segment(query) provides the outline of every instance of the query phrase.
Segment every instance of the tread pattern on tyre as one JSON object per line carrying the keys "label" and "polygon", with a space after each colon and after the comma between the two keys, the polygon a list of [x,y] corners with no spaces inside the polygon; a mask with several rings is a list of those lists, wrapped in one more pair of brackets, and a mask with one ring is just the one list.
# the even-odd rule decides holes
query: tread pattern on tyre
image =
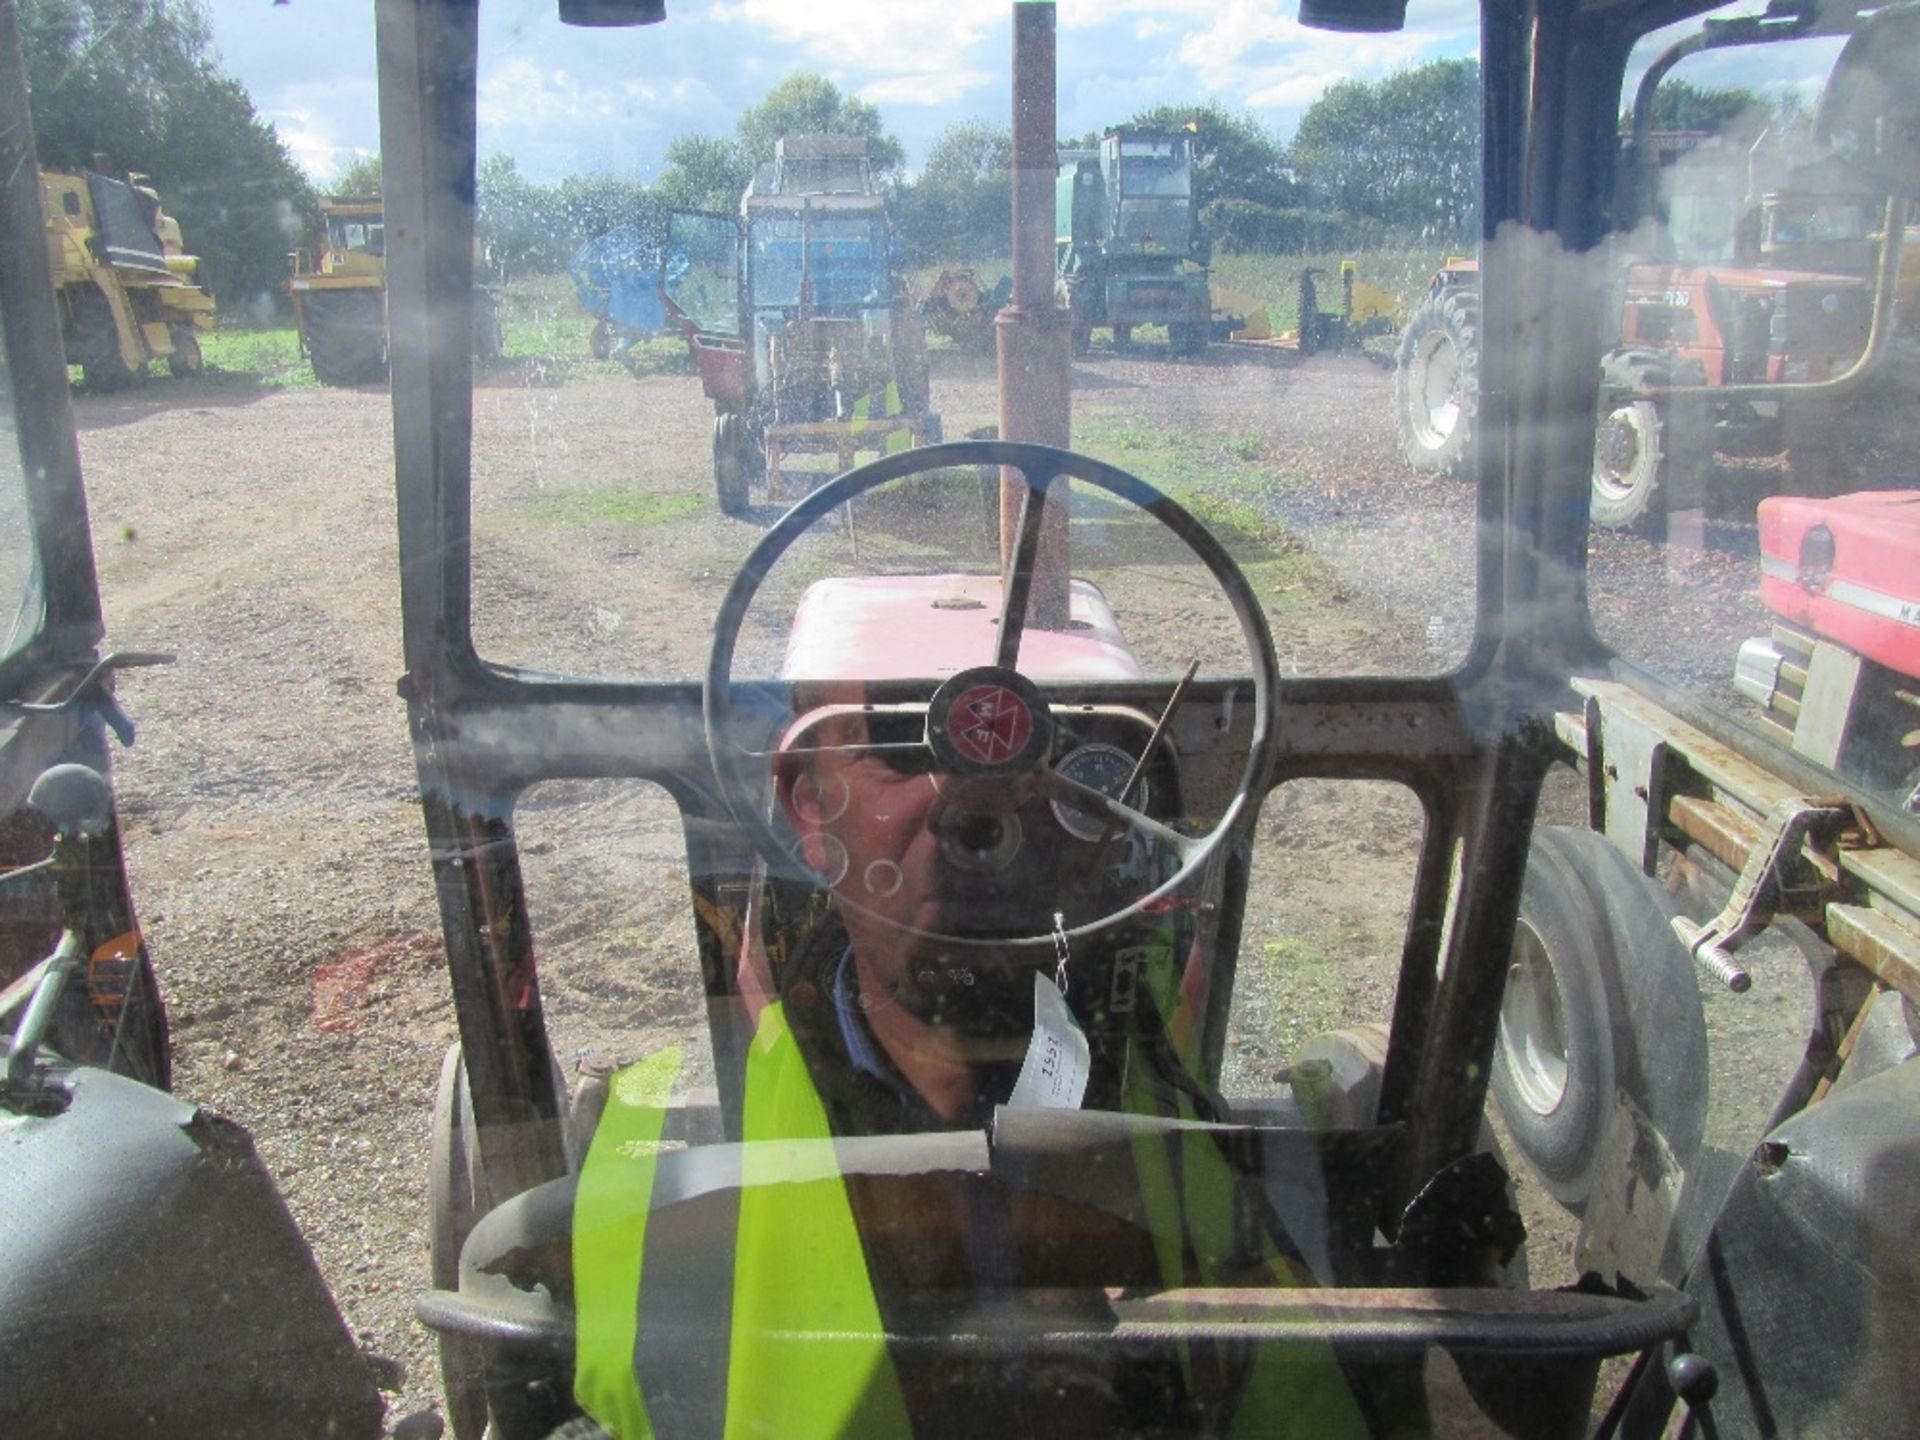
{"label": "tread pattern on tyre", "polygon": [[306,301],[307,345],[316,376],[324,385],[347,386],[374,382],[384,378],[387,368],[386,340],[380,323],[378,299],[367,291],[332,294],[316,293]]}
{"label": "tread pattern on tyre", "polygon": [[[1455,478],[1465,477],[1477,417],[1479,296],[1475,288],[1457,285],[1429,291],[1412,313],[1400,341],[1394,381],[1395,414],[1404,454],[1411,465]],[[1459,413],[1453,430],[1442,445],[1429,447],[1422,442],[1414,422],[1412,408],[1417,391],[1414,372],[1420,338],[1437,329],[1447,333],[1459,356]]]}

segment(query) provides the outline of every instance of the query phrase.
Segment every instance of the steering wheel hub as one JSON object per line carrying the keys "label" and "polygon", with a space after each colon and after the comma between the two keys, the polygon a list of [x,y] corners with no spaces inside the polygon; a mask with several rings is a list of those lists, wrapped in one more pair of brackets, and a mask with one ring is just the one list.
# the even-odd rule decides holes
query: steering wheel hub
{"label": "steering wheel hub", "polygon": [[1045,701],[1033,683],[1013,670],[997,666],[981,666],[958,673],[939,687],[930,703],[925,737],[939,767],[958,775],[1012,776],[1029,771],[1049,753],[1052,737],[1052,719]]}

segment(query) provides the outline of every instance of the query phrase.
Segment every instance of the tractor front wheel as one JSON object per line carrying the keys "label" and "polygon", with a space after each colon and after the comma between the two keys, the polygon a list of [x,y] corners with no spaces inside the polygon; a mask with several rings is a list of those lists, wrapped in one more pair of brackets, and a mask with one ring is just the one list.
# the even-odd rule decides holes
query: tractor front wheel
{"label": "tractor front wheel", "polygon": [[753,449],[744,417],[736,413],[727,413],[716,417],[713,434],[713,457],[717,501],[723,513],[732,516],[743,514],[749,505]]}
{"label": "tractor front wheel", "polygon": [[1665,497],[1661,493],[1664,477],[1666,416],[1655,400],[1629,399],[1612,407],[1602,420],[1596,436],[1591,484],[1591,518],[1593,525],[1614,529],[1651,528],[1665,512]]}
{"label": "tractor front wheel", "polygon": [[[1458,477],[1466,473],[1477,409],[1478,333],[1478,293],[1456,287],[1431,291],[1414,310],[1400,343],[1395,381],[1396,419],[1405,458],[1416,468]],[[1302,316],[1302,334],[1304,338],[1309,317]]]}
{"label": "tractor front wheel", "polygon": [[201,374],[204,362],[200,344],[191,329],[184,326],[176,326],[169,332],[174,352],[166,359],[170,374],[176,378],[185,378]]}
{"label": "tractor front wheel", "polygon": [[1190,357],[1204,351],[1208,338],[1208,326],[1194,323],[1175,323],[1168,326],[1170,354],[1177,357]]}

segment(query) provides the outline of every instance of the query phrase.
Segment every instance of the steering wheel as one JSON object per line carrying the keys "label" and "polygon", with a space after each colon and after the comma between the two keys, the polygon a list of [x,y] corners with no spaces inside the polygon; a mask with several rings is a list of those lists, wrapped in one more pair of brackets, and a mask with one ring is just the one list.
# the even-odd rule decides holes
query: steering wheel
{"label": "steering wheel", "polygon": [[[737,644],[750,607],[776,562],[814,525],[866,491],[906,477],[954,467],[1001,467],[1017,471],[1025,482],[1014,556],[1004,588],[994,653],[942,681],[930,680],[921,739],[897,743],[870,741],[836,748],[852,751],[908,751],[931,771],[979,789],[1038,794],[1102,823],[1107,838],[1126,832],[1142,837],[1178,862],[1169,874],[1142,882],[1139,893],[1120,900],[1110,912],[1070,928],[983,938],[901,925],[915,935],[952,946],[1042,946],[1085,937],[1125,923],[1182,888],[1228,837],[1249,823],[1270,777],[1274,753],[1278,672],[1271,635],[1251,585],[1221,544],[1190,513],[1146,482],[1118,468],[1076,453],[1030,443],[969,441],[917,448],[854,468],[813,491],[778,520],[748,555],[723,600],[717,619],[704,692],[704,731],[723,799],[763,856],[778,866],[795,862],[794,843],[781,837],[768,815],[764,785],[772,752],[751,748],[735,739],[751,717],[747,689],[730,674]],[[1229,602],[1253,663],[1253,715],[1246,759],[1231,799],[1210,830],[1186,836],[1137,809],[1061,774],[1048,764],[1056,722],[1041,687],[1018,670],[1047,493],[1061,479],[1082,480],[1143,510],[1175,534],[1209,571]],[[779,703],[786,721],[794,720],[789,689],[753,686],[757,699]]]}

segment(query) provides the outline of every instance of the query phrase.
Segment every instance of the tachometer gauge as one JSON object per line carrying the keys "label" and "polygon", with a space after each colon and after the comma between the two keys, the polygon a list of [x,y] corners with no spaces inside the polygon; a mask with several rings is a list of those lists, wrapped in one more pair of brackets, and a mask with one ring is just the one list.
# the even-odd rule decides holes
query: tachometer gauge
{"label": "tachometer gauge", "polygon": [[[1092,743],[1073,749],[1054,766],[1056,772],[1068,779],[1111,798],[1118,799],[1134,770],[1136,758],[1117,746],[1101,743]],[[1070,807],[1057,800],[1052,802],[1053,811],[1061,826],[1077,838],[1090,842],[1098,841],[1110,826],[1101,818]],[[1148,786],[1144,777],[1134,788],[1126,802],[1131,809],[1146,811],[1149,799]]]}

